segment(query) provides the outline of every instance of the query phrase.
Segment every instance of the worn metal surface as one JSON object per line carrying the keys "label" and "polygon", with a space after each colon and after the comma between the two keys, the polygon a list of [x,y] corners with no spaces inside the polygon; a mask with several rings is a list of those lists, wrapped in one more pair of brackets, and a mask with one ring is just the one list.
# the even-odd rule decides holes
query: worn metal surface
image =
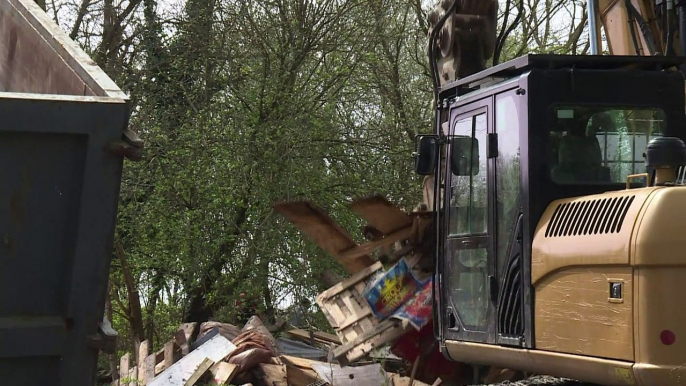
{"label": "worn metal surface", "polygon": [[121,141],[128,124],[129,109],[127,98],[105,74],[30,0],[2,0],[0,8],[0,115],[4,118],[0,130],[0,282],[0,383],[10,385],[94,385],[99,342],[99,326],[102,322],[123,163],[123,158],[109,150],[117,141]]}
{"label": "worn metal surface", "polygon": [[105,96],[127,99],[125,95],[117,86],[76,43],[71,40],[65,32],[52,22],[51,18],[32,0],[2,0],[0,4],[0,60],[0,91],[47,94]]}
{"label": "worn metal surface", "polygon": [[304,343],[282,338],[277,339],[277,345],[280,353],[284,355],[315,360],[323,360],[326,356],[326,352],[322,350]]}
{"label": "worn metal surface", "polygon": [[94,100],[40,100],[0,94],[0,114],[4,119],[0,134],[0,236],[0,378],[11,384],[31,385],[35,384],[88,385],[95,371],[97,351],[87,347],[87,336],[96,334],[102,320],[123,159],[104,151],[108,143],[120,137],[127,118],[126,105],[119,103],[99,103]]}

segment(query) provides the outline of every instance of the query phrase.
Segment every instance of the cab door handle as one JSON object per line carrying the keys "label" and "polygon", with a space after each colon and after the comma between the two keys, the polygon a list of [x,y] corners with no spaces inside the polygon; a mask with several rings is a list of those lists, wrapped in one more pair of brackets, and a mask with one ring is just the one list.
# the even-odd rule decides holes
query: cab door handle
{"label": "cab door handle", "polygon": [[498,284],[497,277],[494,275],[489,275],[489,286],[491,302],[496,303],[497,303],[499,290],[498,289]]}

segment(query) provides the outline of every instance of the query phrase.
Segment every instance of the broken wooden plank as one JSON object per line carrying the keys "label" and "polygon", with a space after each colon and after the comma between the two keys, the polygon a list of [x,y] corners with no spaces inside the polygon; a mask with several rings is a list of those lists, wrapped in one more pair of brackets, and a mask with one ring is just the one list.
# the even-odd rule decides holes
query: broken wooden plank
{"label": "broken wooden plank", "polygon": [[313,364],[312,366],[318,376],[332,385],[341,386],[379,385],[384,385],[389,383],[389,379],[380,364],[376,364],[357,367],[341,367],[338,365],[328,363],[323,365],[317,364]]}
{"label": "broken wooden plank", "polygon": [[283,363],[289,365],[306,369],[312,369],[311,364],[325,364],[325,362],[318,361],[302,358],[291,356],[282,355],[280,358]]}
{"label": "broken wooden plank", "polygon": [[210,382],[211,385],[228,385],[237,373],[239,368],[237,365],[221,361],[216,363],[211,367],[209,371],[211,372],[213,378]]}
{"label": "broken wooden plank", "polygon": [[419,381],[415,379],[413,380],[409,377],[403,377],[399,375],[395,374],[394,373],[391,377],[392,382],[392,386],[429,386],[429,385],[423,382]]}
{"label": "broken wooden plank", "polygon": [[[181,352],[181,348],[180,348],[173,339],[165,344],[162,348],[155,352],[155,365],[159,367],[159,364],[165,360],[165,354],[169,356],[169,367],[174,361],[174,359],[180,357]],[[168,353],[165,353],[165,349],[168,350]]]}
{"label": "broken wooden plank", "polygon": [[207,372],[214,363],[213,359],[205,358],[197,367],[196,369],[184,384],[184,386],[191,386],[195,385],[198,380]]}
{"label": "broken wooden plank", "polygon": [[[175,348],[178,347],[175,342],[170,341],[170,342],[165,343],[163,350],[164,356],[163,362],[164,366],[164,368],[162,369],[170,367],[174,362],[174,356]],[[179,350],[180,352],[180,348],[179,346]]]}
{"label": "broken wooden plank", "polygon": [[286,368],[287,367],[279,365],[263,364],[259,364],[254,371],[259,378],[266,384],[270,386],[289,386],[287,377]]}
{"label": "broken wooden plank", "polygon": [[[329,254],[338,259],[340,252],[344,250],[348,250],[358,245],[346,231],[332,219],[321,209],[310,203],[302,201],[295,201],[275,204],[274,209],[281,214],[312,241]],[[356,273],[375,263],[369,255],[358,258],[340,262],[347,271],[351,273]]]}
{"label": "broken wooden plank", "polygon": [[406,324],[396,319],[390,318],[376,325],[374,329],[365,331],[354,339],[339,347],[334,350],[334,356],[338,359],[339,363],[346,365],[351,362],[358,360],[368,355],[372,350],[380,347],[396,339],[410,331],[412,325]]}
{"label": "broken wooden plank", "polygon": [[196,321],[191,323],[185,323],[181,325],[175,334],[175,342],[181,349],[182,356],[189,354],[190,342],[191,338],[194,331],[197,325]]}
{"label": "broken wooden plank", "polygon": [[380,248],[387,247],[395,243],[409,238],[412,234],[412,227],[410,226],[396,231],[386,236],[381,239],[360,245],[341,252],[339,258],[340,262],[357,259],[361,256],[365,256],[370,254]]}
{"label": "broken wooden plank", "polygon": [[[326,332],[314,331],[313,335],[316,341],[323,343],[333,343],[338,345],[342,344],[340,340],[336,335],[325,333]],[[286,334],[303,341],[310,342],[310,334],[308,331],[301,329],[293,329],[286,332]]]}
{"label": "broken wooden plank", "polygon": [[150,386],[181,386],[196,370],[201,363],[207,358],[211,359],[213,363],[221,361],[237,348],[236,346],[223,336],[218,334],[201,346],[197,348],[165,370],[147,384]]}
{"label": "broken wooden plank", "polygon": [[138,380],[138,373],[137,366],[133,366],[135,367],[129,369],[129,372],[127,377],[127,381],[129,385],[130,386],[137,386]]}
{"label": "broken wooden plank", "polygon": [[154,354],[149,354],[145,359],[145,379],[147,383],[155,377],[155,373],[156,355]]}
{"label": "broken wooden plank", "polygon": [[312,384],[321,379],[314,370],[310,369],[304,369],[293,365],[287,364],[286,367],[287,381],[289,386],[307,386]]}
{"label": "broken wooden plank", "polygon": [[352,276],[321,293],[317,297],[317,299],[327,299],[337,295],[338,294],[356,283],[365,279],[372,274],[377,271],[383,269],[383,263],[377,262],[369,267],[368,267]]}
{"label": "broken wooden plank", "polygon": [[411,226],[413,221],[412,217],[392,203],[381,196],[377,195],[375,196],[357,199],[352,202],[350,206],[351,210],[370,224],[373,227],[384,234],[389,234],[406,227]]}
{"label": "broken wooden plank", "polygon": [[125,378],[128,378],[129,374],[130,359],[130,355],[131,354],[127,353],[120,358],[120,366],[119,370],[120,378],[120,386],[128,386],[128,380]]}
{"label": "broken wooden plank", "polygon": [[146,385],[146,367],[145,360],[148,355],[149,349],[149,341],[145,340],[145,341],[141,342],[139,346],[137,360],[138,373],[138,377],[139,385]]}

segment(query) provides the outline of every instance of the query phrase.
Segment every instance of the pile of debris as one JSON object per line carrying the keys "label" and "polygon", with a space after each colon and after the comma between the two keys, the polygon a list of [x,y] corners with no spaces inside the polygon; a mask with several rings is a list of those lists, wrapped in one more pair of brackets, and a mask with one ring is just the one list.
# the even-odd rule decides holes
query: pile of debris
{"label": "pile of debris", "polygon": [[[296,329],[285,332],[283,337],[276,339],[258,317],[254,315],[242,329],[232,325],[213,322],[202,323],[196,340],[191,338],[196,327],[195,323],[182,325],[173,340],[167,343],[159,352],[146,356],[147,342],[142,343],[137,367],[130,368],[129,354],[123,355],[120,366],[120,378],[112,383],[113,386],[125,386],[144,385],[152,386],[233,385],[273,386],[378,385],[401,386],[409,385],[429,386],[402,374],[389,371],[393,366],[401,368],[401,364],[391,360],[385,363],[359,363],[355,366],[342,366],[332,361],[332,350],[341,344],[337,337],[327,333]],[[441,384],[439,379],[434,385]]]}
{"label": "pile of debris", "polygon": [[332,351],[334,359],[344,366],[358,363],[380,348],[389,347],[392,354],[411,364],[415,378],[430,384],[439,379],[463,379],[466,371],[472,373],[467,367],[447,360],[439,351],[433,332],[433,288],[432,273],[434,269],[432,212],[416,211],[408,214],[379,195],[355,200],[349,208],[368,223],[361,230],[368,242],[360,245],[340,226],[321,209],[308,202],[293,201],[276,204],[275,209],[322,249],[337,259],[351,276],[337,283],[316,297],[316,301],[342,343]]}
{"label": "pile of debris", "polygon": [[[520,375],[503,369],[485,369],[483,376],[466,364],[448,361],[440,351],[434,333],[433,313],[435,296],[433,283],[435,232],[433,228],[433,212],[424,211],[433,197],[430,191],[424,191],[424,205],[420,205],[411,213],[405,212],[380,195],[354,200],[350,205],[350,210],[368,223],[361,230],[367,241],[362,244],[356,243],[350,235],[321,209],[311,203],[303,201],[292,201],[275,204],[274,208],[312,241],[338,261],[350,273],[349,277],[337,283],[329,283],[331,287],[317,296],[317,303],[342,343],[333,350],[333,359],[344,366],[357,364],[369,357],[373,351],[386,347],[394,355],[410,365],[412,378],[430,384],[443,380],[452,384],[479,383],[484,380],[491,383],[514,378]],[[334,276],[326,273],[324,279]]]}
{"label": "pile of debris", "polygon": [[[277,340],[273,336],[284,327],[267,328],[257,316],[250,318],[243,328],[216,322],[203,323],[196,332],[195,324],[184,325],[164,349],[145,358],[146,352],[140,355],[137,368],[129,369],[128,358],[120,365],[121,379],[117,385],[254,385],[285,386],[336,385],[412,385],[421,386],[445,384],[493,383],[518,377],[515,372],[499,369],[490,369],[485,376],[474,376],[474,369],[466,364],[448,361],[439,350],[434,333],[433,234],[431,213],[418,211],[406,213],[380,196],[353,201],[351,210],[368,222],[362,230],[368,241],[360,245],[322,210],[307,202],[290,202],[277,204],[274,208],[323,249],[336,258],[349,273],[349,277],[334,280],[335,274],[324,272],[322,278],[329,281],[330,288],[318,295],[316,301],[336,335],[319,331],[296,329],[284,332]],[[138,378],[131,384],[131,376]]]}

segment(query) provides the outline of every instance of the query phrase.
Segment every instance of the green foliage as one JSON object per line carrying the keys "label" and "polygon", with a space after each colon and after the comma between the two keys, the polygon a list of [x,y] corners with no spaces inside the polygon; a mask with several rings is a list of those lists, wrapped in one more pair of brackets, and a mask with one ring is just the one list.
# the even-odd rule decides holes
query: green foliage
{"label": "green foliage", "polygon": [[[432,131],[432,88],[425,56],[426,12],[420,2],[387,0],[256,1],[242,0],[186,0],[180,8],[170,10],[157,0],[128,0],[114,5],[116,24],[103,18],[99,3],[88,9],[75,37],[124,90],[132,96],[131,125],[147,143],[143,162],[125,164],[116,239],[122,244],[141,302],[146,337],[153,339],[155,351],[171,337],[181,321],[213,319],[238,324],[239,313],[235,303],[241,293],[258,298],[258,308],[271,318],[291,316],[288,306],[302,299],[311,300],[309,323],[327,331],[330,327],[312,299],[325,288],[318,275],[327,269],[345,274],[339,265],[271,209],[275,201],[305,199],[323,207],[358,240],[362,222],[346,208],[351,199],[379,192],[405,209],[413,208],[421,198],[420,180],[412,171],[413,136]],[[136,334],[131,328],[135,323],[121,266],[114,256],[111,298],[114,328],[120,333],[120,353],[132,352]],[[559,35],[528,24],[509,35],[502,56],[506,60],[526,50],[577,47],[558,40]],[[73,28],[67,22],[80,10],[58,0],[50,9],[68,31]]]}

